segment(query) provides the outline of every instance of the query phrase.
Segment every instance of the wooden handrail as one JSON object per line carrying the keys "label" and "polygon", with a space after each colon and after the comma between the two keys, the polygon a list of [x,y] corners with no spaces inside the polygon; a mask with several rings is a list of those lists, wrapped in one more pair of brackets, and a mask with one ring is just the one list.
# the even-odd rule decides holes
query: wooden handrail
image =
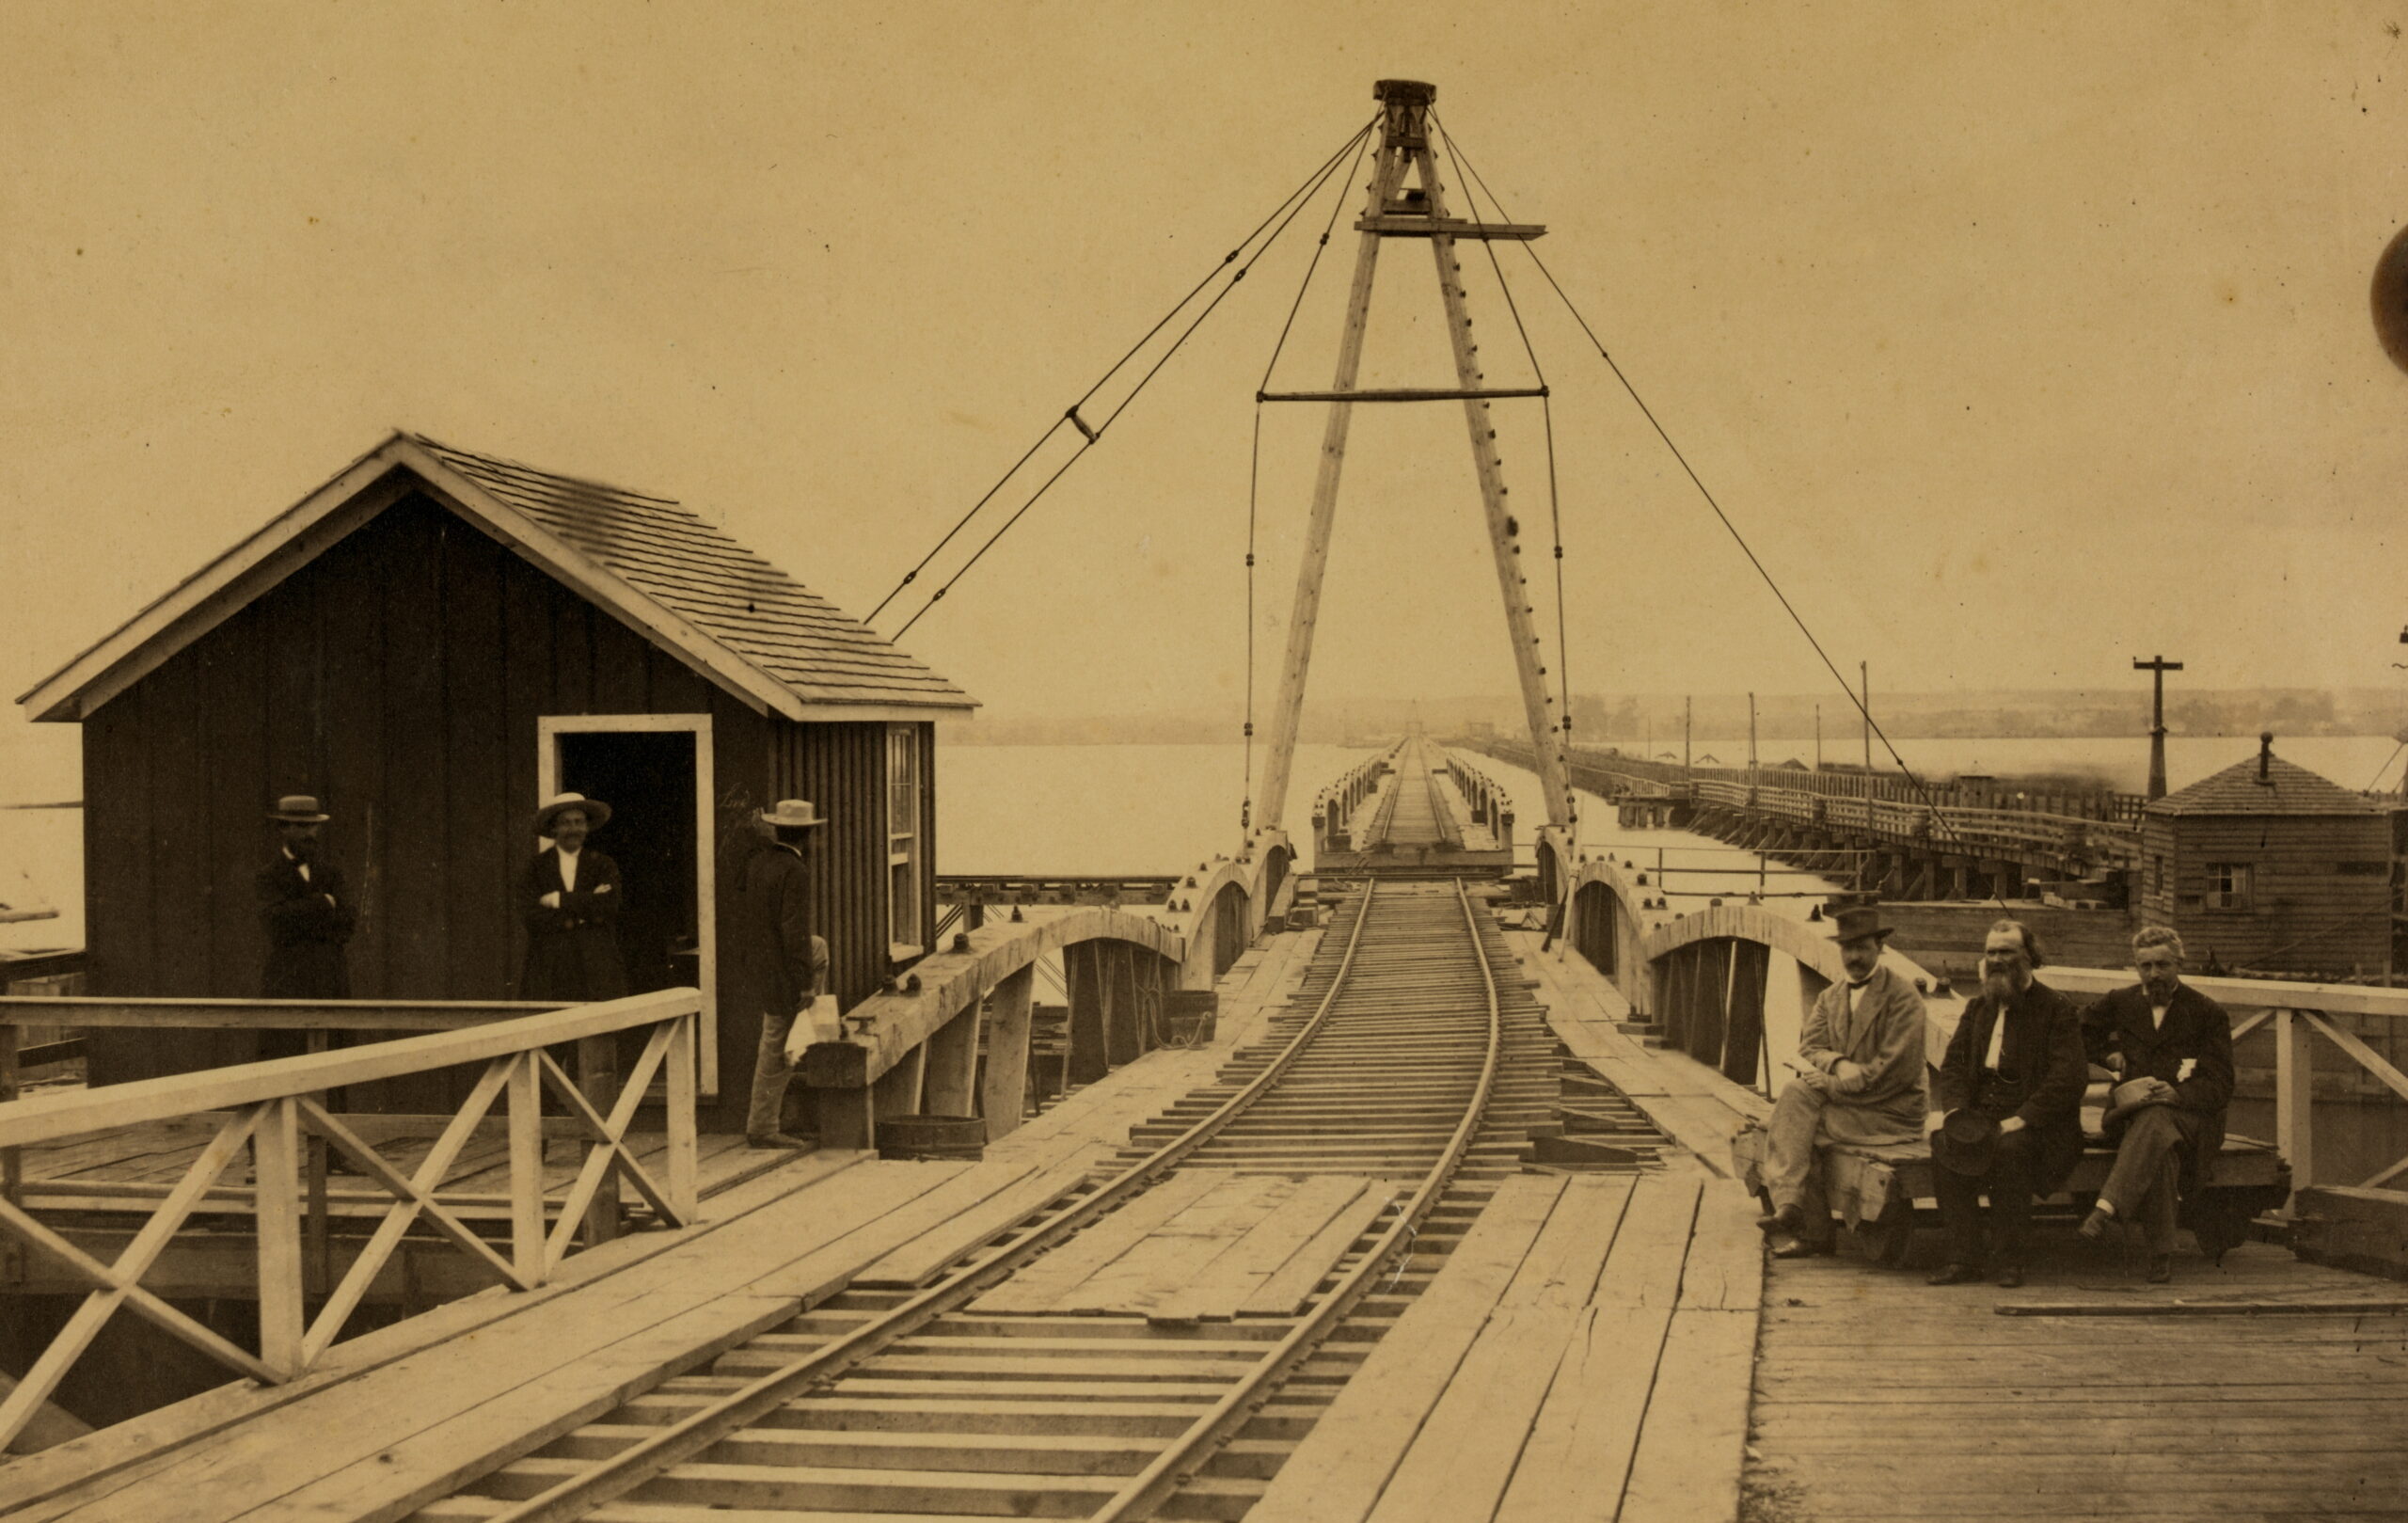
{"label": "wooden handrail", "polygon": [[556,1011],[569,1007],[554,1002],[492,1001],[324,1001],[0,995],[0,1025],[47,1024],[88,1028],[149,1028],[296,1029],[440,1032],[489,1024],[499,1020]]}
{"label": "wooden handrail", "polygon": [[[693,1222],[697,1204],[696,1058],[700,992],[685,987],[335,1051],[0,1103],[0,1150],[196,1113],[223,1113],[217,1132],[114,1262],[103,1262],[0,1191],[0,1226],[90,1285],[90,1294],[0,1404],[0,1449],[32,1421],[115,1310],[127,1309],[235,1371],[267,1381],[291,1381],[333,1346],[376,1276],[414,1229],[446,1237],[497,1282],[524,1291],[546,1282],[581,1232],[589,1245],[616,1231],[615,1182],[631,1183],[664,1226]],[[246,1149],[252,1158],[251,1213],[257,1249],[260,1336],[256,1355],[202,1325],[140,1284],[145,1273]],[[330,1088],[479,1062],[484,1069],[425,1157],[406,1174],[316,1096]],[[313,1310],[302,1204],[321,1176],[314,1138],[323,1138],[391,1200],[385,1216],[348,1270]],[[453,1164],[498,1102],[505,1102],[510,1167],[508,1255],[470,1229],[440,1189]],[[547,1049],[648,1026],[650,1038],[613,1098],[562,1070]],[[576,1177],[555,1214],[545,1197],[542,1095],[548,1088],[589,1144]],[[656,1074],[666,1086],[666,1156],[659,1176],[635,1157],[633,1123]]]}
{"label": "wooden handrail", "polygon": [[469,1063],[651,1024],[699,1011],[700,992],[684,987],[649,993],[351,1048],[85,1089],[53,1092],[0,1105],[0,1148],[33,1145],[111,1128],[251,1104]]}

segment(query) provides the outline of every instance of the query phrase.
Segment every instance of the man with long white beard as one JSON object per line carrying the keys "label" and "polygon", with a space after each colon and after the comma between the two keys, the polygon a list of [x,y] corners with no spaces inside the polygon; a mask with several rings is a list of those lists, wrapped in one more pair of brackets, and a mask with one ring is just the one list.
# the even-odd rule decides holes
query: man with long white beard
{"label": "man with long white beard", "polygon": [[1937,1108],[1927,1119],[1933,1148],[1935,1190],[1947,1238],[1947,1262],[1928,1282],[1940,1286],[1983,1278],[1981,1194],[1989,1196],[1998,1284],[2011,1288],[2023,1283],[2033,1198],[2054,1191],[2082,1154],[2079,1109],[2087,1074],[2080,1021],[2070,1003],[2033,976],[2042,959],[2029,928],[2003,918],[1988,930],[1982,958],[1983,992],[1968,1003],[1936,1077]]}

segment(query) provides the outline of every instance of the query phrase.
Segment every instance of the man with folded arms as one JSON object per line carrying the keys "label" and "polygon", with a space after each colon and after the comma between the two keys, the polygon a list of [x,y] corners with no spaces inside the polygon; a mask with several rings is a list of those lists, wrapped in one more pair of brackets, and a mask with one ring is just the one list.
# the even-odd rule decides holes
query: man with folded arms
{"label": "man with folded arms", "polygon": [[2109,993],[2091,1006],[2082,1020],[2088,1058],[2117,1077],[2104,1129],[2118,1150],[2115,1162],[2080,1231],[2097,1240],[2111,1220],[2140,1221],[2146,1233],[2149,1283],[2170,1281],[2179,1197],[2205,1184],[2222,1146],[2226,1114],[2234,1084],[2229,1016],[2219,1004],[2180,981],[2183,944],[2172,928],[2147,926],[2131,942],[2140,983]]}
{"label": "man with folded arms", "polygon": [[1837,912],[1834,934],[1848,981],[1824,989],[1801,1024],[1796,1076],[1784,1087],[1769,1121],[1764,1181],[1774,1210],[1758,1223],[1766,1233],[1788,1233],[1794,1242],[1774,1251],[1777,1258],[1832,1252],[1835,1233],[1818,1166],[1822,1152],[1833,1144],[1885,1145],[1915,1142],[1925,1108],[1925,1004],[1909,980],[1880,965],[1884,940],[1890,933],[1876,907],[1849,907]]}
{"label": "man with folded arms", "polygon": [[1947,1263],[1928,1280],[1938,1286],[1982,1279],[1980,1195],[1989,1197],[1998,1284],[2011,1288],[2023,1284],[2033,1198],[2054,1191],[2078,1160],[2083,1147],[2078,1112],[2087,1075],[2079,1020],[2070,1003],[2033,976],[2041,960],[2036,938],[2022,923],[2002,918],[1988,932],[1982,959],[1982,992],[1968,1002],[1936,1077],[1937,1110],[1930,1116],[1935,1190],[1947,1239]]}

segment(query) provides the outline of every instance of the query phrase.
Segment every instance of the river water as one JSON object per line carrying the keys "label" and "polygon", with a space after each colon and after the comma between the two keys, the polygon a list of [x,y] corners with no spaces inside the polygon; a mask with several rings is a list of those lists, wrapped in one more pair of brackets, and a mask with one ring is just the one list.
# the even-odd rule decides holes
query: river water
{"label": "river water", "polygon": [[[1264,752],[1237,745],[940,746],[938,869],[943,873],[1148,874],[1168,872],[1236,847],[1242,801],[1259,785]],[[81,818],[76,809],[0,809],[0,903],[55,907],[56,918],[0,926],[0,947],[70,946],[81,943]],[[1899,742],[1909,765],[1940,776],[1957,770],[2084,770],[2136,791],[2146,778],[2146,740],[1924,739]],[[0,738],[0,805],[72,801],[81,791],[74,726],[22,726]],[[2366,786],[2380,770],[2396,779],[2395,741],[2361,737],[2277,740],[2279,753],[2351,788]],[[1292,834],[1304,835],[1315,792],[1369,754],[1337,745],[1300,747],[1287,817]],[[2252,739],[2177,738],[2169,741],[2169,781],[2177,788],[2256,753]],[[1545,813],[1534,776],[1496,761],[1480,764],[1516,798],[1518,842],[1524,855]],[[1583,840],[1640,853],[1694,838],[1620,833],[1606,807],[1585,810]],[[1703,893],[1746,892],[1752,875],[1675,876],[1675,887]],[[1669,865],[1727,865],[1728,855],[1695,855],[1676,844]],[[1796,752],[1794,742],[1771,742],[1759,750],[1767,764]],[[1744,761],[1744,743],[1724,749]]]}

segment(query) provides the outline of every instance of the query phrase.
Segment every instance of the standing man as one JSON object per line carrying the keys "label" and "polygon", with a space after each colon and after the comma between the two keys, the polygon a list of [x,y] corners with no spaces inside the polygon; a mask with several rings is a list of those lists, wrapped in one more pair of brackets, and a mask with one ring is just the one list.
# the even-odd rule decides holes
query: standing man
{"label": "standing man", "polygon": [[[356,912],[340,868],[321,855],[321,829],[329,817],[311,795],[281,797],[266,817],[275,822],[277,849],[256,878],[257,898],[267,942],[261,996],[270,1000],[342,1000],[350,997],[345,947],[356,928]],[[257,1055],[261,1060],[298,1055],[308,1051],[307,1033],[296,1030],[261,1031]],[[330,1033],[330,1041],[340,1041],[343,1034]]]}
{"label": "standing man", "polygon": [[2118,1079],[2104,1126],[2110,1141],[2117,1145],[2116,1159],[2080,1233],[2095,1241],[2113,1219],[2142,1221],[2148,1248],[2147,1281],[2169,1282],[2177,1231],[2178,1198],[2207,1183],[2221,1146],[2234,1079],[2229,1016],[2218,1003],[2180,982],[2183,944],[2172,928],[2147,926],[2133,936],[2134,960],[2140,982],[2102,996],[2083,1016],[2083,1034],[2089,1059],[2113,1071]]}
{"label": "standing man", "polygon": [[744,986],[762,1017],[746,1130],[749,1146],[759,1149],[809,1147],[783,1130],[783,1103],[794,1071],[785,1048],[797,1014],[825,991],[829,960],[827,943],[815,933],[804,850],[822,820],[809,801],[786,800],[753,817],[757,843],[737,871],[737,954]]}
{"label": "standing man", "polygon": [[610,805],[572,792],[558,794],[539,808],[532,824],[536,834],[553,844],[538,852],[521,882],[521,911],[530,937],[519,998],[528,1000],[584,1003],[620,998],[628,992],[615,928],[624,896],[619,867],[609,856],[587,846],[589,834],[611,818]]}
{"label": "standing man", "polygon": [[1834,1251],[1835,1232],[1818,1166],[1824,1150],[1835,1143],[1878,1145],[1916,1142],[1927,1108],[1924,1002],[1909,981],[1879,964],[1885,940],[1891,931],[1873,906],[1839,910],[1833,938],[1837,943],[1848,981],[1824,989],[1802,1023],[1796,1076],[1784,1087],[1770,1118],[1764,1182],[1774,1209],[1758,1222],[1763,1231],[1791,1234],[1792,1244],[1773,1250],[1778,1259]]}
{"label": "standing man", "polygon": [[1982,960],[1982,992],[1968,1002],[1936,1078],[1938,1108],[1926,1120],[1933,1136],[1935,1189],[1947,1238],[1947,1263],[1928,1280],[1938,1286],[1983,1278],[1980,1194],[1989,1196],[1998,1284],[2011,1288],[2023,1283],[2033,1198],[2054,1191],[2080,1156],[2083,1143],[2078,1112],[2087,1075],[2079,1020],[2069,1002],[2033,976],[2041,960],[2036,941],[2025,925],[2002,918],[1988,932]]}

